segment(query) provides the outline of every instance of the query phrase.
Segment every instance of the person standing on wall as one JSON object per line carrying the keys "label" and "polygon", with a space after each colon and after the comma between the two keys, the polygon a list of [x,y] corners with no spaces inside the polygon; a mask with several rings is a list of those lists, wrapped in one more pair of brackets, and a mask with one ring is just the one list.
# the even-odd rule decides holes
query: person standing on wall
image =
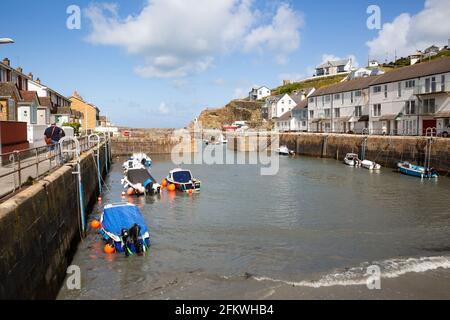
{"label": "person standing on wall", "polygon": [[56,123],[52,123],[52,125],[45,130],[44,135],[45,141],[46,143],[49,147],[49,153],[50,151],[49,157],[53,156],[54,154],[58,155],[58,145],[61,138],[65,137],[65,133],[63,129],[57,126]]}

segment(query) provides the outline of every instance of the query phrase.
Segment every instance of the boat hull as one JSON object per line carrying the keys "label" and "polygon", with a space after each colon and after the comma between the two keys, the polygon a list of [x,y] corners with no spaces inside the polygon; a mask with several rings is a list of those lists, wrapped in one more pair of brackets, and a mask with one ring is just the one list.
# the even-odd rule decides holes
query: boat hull
{"label": "boat hull", "polygon": [[423,178],[429,178],[431,179],[438,178],[439,175],[435,172],[426,172],[425,167],[415,166],[408,163],[403,163],[405,164],[399,163],[398,166],[400,173],[410,176],[414,177]]}

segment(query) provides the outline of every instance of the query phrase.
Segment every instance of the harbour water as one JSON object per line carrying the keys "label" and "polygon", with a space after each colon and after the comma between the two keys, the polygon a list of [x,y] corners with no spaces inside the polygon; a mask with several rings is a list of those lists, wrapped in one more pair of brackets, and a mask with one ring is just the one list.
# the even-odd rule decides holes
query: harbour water
{"label": "harbour water", "polygon": [[[335,160],[298,157],[280,159],[280,170],[276,176],[260,176],[260,167],[248,165],[186,165],[203,182],[200,194],[170,194],[165,191],[159,196],[124,199],[140,206],[151,231],[151,249],[148,256],[127,258],[123,255],[106,256],[103,252],[103,243],[98,234],[92,231],[80,245],[72,263],[82,268],[82,290],[68,290],[64,285],[59,294],[58,299],[261,299],[358,298],[450,298],[450,211],[449,207],[450,179],[443,177],[436,181],[423,180],[401,175],[391,169],[382,169],[380,173],[372,173],[365,169],[348,167]],[[102,204],[121,201],[122,159],[117,159],[106,182]],[[152,175],[160,181],[174,166],[168,156],[153,157]],[[382,271],[381,290],[369,290],[366,286],[367,266],[378,265]],[[103,208],[100,204],[94,208],[93,217],[98,216]]]}

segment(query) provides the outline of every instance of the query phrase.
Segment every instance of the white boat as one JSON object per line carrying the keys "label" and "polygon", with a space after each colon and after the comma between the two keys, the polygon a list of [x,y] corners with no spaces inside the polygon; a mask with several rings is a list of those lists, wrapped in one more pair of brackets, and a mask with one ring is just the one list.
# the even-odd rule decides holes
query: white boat
{"label": "white boat", "polygon": [[355,167],[360,166],[361,161],[359,159],[357,154],[352,153],[348,153],[345,157],[344,159],[344,163],[349,166]]}
{"label": "white boat", "polygon": [[169,184],[175,185],[176,190],[179,190],[183,192],[199,192],[201,188],[201,181],[194,179],[192,174],[190,170],[180,169],[182,168],[178,168],[171,171],[166,179]]}
{"label": "white boat", "polygon": [[361,161],[361,166],[369,170],[379,170],[381,169],[381,165],[369,160],[365,160]]}
{"label": "white boat", "polygon": [[129,157],[129,159],[123,163],[123,166],[122,166],[124,170],[135,169],[141,169],[150,168],[152,165],[152,161],[150,157],[149,157],[144,153],[136,153],[132,155],[134,156]]}
{"label": "white boat", "polygon": [[155,194],[159,194],[161,191],[161,185],[157,183],[155,179],[150,174],[147,169],[143,168],[133,168],[127,170],[125,175],[121,182],[124,188],[124,189],[128,190],[132,187],[134,195]]}
{"label": "white boat", "polygon": [[294,152],[290,150],[287,146],[280,146],[280,147],[276,149],[276,152],[280,155],[286,156],[293,155],[294,153]]}

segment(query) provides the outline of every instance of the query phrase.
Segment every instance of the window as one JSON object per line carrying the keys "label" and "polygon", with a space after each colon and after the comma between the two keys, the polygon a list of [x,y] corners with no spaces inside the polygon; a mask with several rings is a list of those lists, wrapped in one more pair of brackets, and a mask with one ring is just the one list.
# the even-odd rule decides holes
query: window
{"label": "window", "polygon": [[334,114],[335,118],[340,118],[340,109],[338,108],[336,109],[334,109]]}
{"label": "window", "polygon": [[335,100],[339,100],[340,98],[340,94],[338,93],[339,94],[335,94],[334,97]]}
{"label": "window", "polygon": [[424,99],[423,102],[423,113],[435,113],[436,106],[435,103],[435,99]]}
{"label": "window", "polygon": [[331,97],[332,96],[329,95],[325,96],[325,102],[327,102],[327,103],[331,101]]}
{"label": "window", "polygon": [[284,108],[283,109],[282,107],[281,112],[284,113]]}
{"label": "window", "polygon": [[314,111],[310,111],[310,118],[313,119],[314,117]]}
{"label": "window", "polygon": [[373,93],[376,93],[374,94],[379,93],[381,92],[381,86],[376,86],[374,87],[373,88]]}
{"label": "window", "polygon": [[406,81],[405,84],[405,88],[414,88],[415,86],[415,80],[408,80],[410,81]]}
{"label": "window", "polygon": [[381,115],[381,104],[374,104],[373,107],[373,116],[376,117],[380,117]]}
{"label": "window", "polygon": [[388,96],[388,85],[385,85],[384,88],[384,97],[387,98]]}
{"label": "window", "polygon": [[445,92],[445,82],[446,78],[445,80],[445,75],[442,75],[441,78],[441,91],[444,92]]}
{"label": "window", "polygon": [[346,93],[342,93],[341,97],[342,99],[341,104],[343,105],[344,104],[345,94]]}
{"label": "window", "polygon": [[356,91],[355,92],[355,97],[361,97],[362,95],[362,91],[360,90]]}
{"label": "window", "polygon": [[351,102],[353,105],[354,101],[354,92],[351,92]]}
{"label": "window", "polygon": [[325,117],[330,117],[331,114],[330,109],[326,109],[324,110],[325,112]]}
{"label": "window", "polygon": [[362,107],[360,106],[356,106],[355,109],[355,116],[357,117],[361,117],[362,115]]}
{"label": "window", "polygon": [[409,115],[413,115],[416,114],[416,101],[406,101],[405,104],[405,114]]}
{"label": "window", "polygon": [[325,98],[326,97],[322,96],[322,106],[324,106],[325,102]]}
{"label": "window", "polygon": [[309,98],[309,103],[313,103],[314,102],[314,98]]}
{"label": "window", "polygon": [[401,97],[402,95],[402,84],[400,81],[398,84],[398,97]]}

